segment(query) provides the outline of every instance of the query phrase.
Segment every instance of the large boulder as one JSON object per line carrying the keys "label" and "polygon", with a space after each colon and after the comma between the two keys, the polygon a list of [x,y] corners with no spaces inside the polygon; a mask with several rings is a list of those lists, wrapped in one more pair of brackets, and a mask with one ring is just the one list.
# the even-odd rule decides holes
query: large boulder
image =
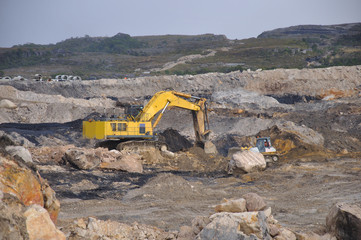
{"label": "large boulder", "polygon": [[326,219],[326,226],[328,231],[339,239],[348,240],[357,240],[361,239],[361,207],[355,204],[343,203],[336,203],[330,210]]}
{"label": "large boulder", "polygon": [[266,209],[267,206],[262,197],[255,193],[246,193],[248,194],[244,194],[243,196],[244,200],[245,198],[247,211],[261,211],[265,209]]}
{"label": "large boulder", "polygon": [[210,217],[211,221],[197,236],[197,239],[222,239],[227,240],[250,239],[271,239],[268,232],[268,226],[264,212],[251,212],[233,213],[223,212],[214,214]]}
{"label": "large boulder", "polygon": [[107,169],[119,170],[136,173],[142,173],[143,171],[143,167],[141,161],[141,156],[138,154],[122,154],[115,159],[115,161],[102,162],[100,165],[100,168]]}
{"label": "large boulder", "polygon": [[231,169],[236,168],[238,168],[248,173],[253,172],[260,171],[265,169],[267,165],[264,156],[260,153],[249,151],[243,151],[241,152],[237,152],[233,154],[232,159],[230,163],[230,167]]}
{"label": "large boulder", "polygon": [[4,99],[0,101],[0,108],[14,109],[17,108],[16,103],[15,105],[12,101],[5,99]]}
{"label": "large boulder", "polygon": [[85,170],[89,170],[97,168],[100,165],[101,161],[101,156],[98,151],[97,151],[93,149],[69,148],[65,153],[63,159],[79,169]]}
{"label": "large boulder", "polygon": [[64,240],[66,239],[65,234],[58,230],[52,221],[47,211],[42,207],[38,205],[32,205],[23,213],[26,218],[26,228],[29,235],[29,239],[32,240],[43,239]]}
{"label": "large boulder", "polygon": [[218,154],[218,152],[216,146],[210,141],[206,141],[204,144],[204,150],[206,154]]}
{"label": "large boulder", "polygon": [[6,146],[5,149],[7,153],[14,157],[15,156],[16,156],[20,157],[23,161],[28,162],[33,162],[31,154],[28,149],[25,148],[21,146]]}
{"label": "large boulder", "polygon": [[216,212],[243,212],[247,211],[246,206],[246,200],[243,198],[239,198],[241,199],[227,200],[225,198],[224,202],[216,206],[215,209]]}

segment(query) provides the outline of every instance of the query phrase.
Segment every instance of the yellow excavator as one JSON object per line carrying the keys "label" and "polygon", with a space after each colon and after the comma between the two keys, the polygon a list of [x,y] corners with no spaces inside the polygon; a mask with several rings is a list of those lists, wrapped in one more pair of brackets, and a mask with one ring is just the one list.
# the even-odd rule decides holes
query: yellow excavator
{"label": "yellow excavator", "polygon": [[[154,131],[163,115],[164,111],[168,108],[175,107],[191,110],[192,114],[196,140],[196,144],[204,144],[210,132],[208,119],[206,99],[193,96],[184,93],[173,91],[160,91],[154,95],[145,107],[139,105],[135,105],[127,107],[124,116],[101,117],[83,121],[83,137],[90,139],[103,139],[124,140],[117,147],[118,150],[122,150],[125,144],[137,144],[139,143],[147,145],[157,144],[157,136]],[[162,148],[167,147],[162,144]]]}

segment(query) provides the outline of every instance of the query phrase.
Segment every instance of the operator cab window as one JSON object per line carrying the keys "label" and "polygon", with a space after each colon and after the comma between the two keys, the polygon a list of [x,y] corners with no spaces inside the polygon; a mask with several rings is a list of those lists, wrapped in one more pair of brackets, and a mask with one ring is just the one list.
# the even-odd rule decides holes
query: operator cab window
{"label": "operator cab window", "polygon": [[127,124],[125,123],[118,123],[118,131],[126,131],[127,129]]}
{"label": "operator cab window", "polygon": [[140,124],[139,127],[140,125],[139,129],[139,133],[143,133],[144,135],[145,131],[145,124]]}
{"label": "operator cab window", "polygon": [[112,130],[112,131],[116,131],[116,123],[110,123]]}

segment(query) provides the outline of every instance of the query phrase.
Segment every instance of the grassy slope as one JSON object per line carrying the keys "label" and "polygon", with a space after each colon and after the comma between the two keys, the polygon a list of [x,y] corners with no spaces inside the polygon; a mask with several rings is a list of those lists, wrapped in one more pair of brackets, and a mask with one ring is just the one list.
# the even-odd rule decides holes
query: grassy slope
{"label": "grassy slope", "polygon": [[231,41],[220,35],[205,34],[192,36],[176,35],[132,37],[125,34],[118,34],[110,38],[102,37],[92,38],[87,36],[82,38],[72,38],[53,45],[42,45],[28,44],[6,49],[0,49],[0,75],[23,75],[28,78],[35,73],[41,73],[46,76],[53,76],[59,74],[65,74],[80,75],[85,78],[116,77],[134,76],[141,75],[153,68],[161,68],[166,62],[174,61],[183,56],[194,54],[207,54],[211,48],[217,50],[216,55],[197,59],[176,66],[165,71],[151,73],[155,74],[193,74],[217,71],[226,72],[250,68],[255,69],[322,67],[337,65],[352,65],[361,64],[361,24],[330,27],[299,26],[262,33],[258,38],[254,38]]}

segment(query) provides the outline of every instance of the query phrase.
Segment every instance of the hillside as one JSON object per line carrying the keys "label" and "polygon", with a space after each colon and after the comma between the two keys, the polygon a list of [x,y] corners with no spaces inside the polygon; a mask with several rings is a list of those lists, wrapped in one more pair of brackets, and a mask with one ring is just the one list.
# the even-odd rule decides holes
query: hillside
{"label": "hillside", "polygon": [[38,72],[47,78],[60,74],[79,75],[85,79],[114,78],[119,78],[149,75],[174,74],[178,75],[207,73],[208,72],[228,72],[247,69],[259,69],[321,67],[361,64],[361,23],[325,26],[307,25],[278,29],[261,33],[257,38],[238,40],[231,40],[222,35],[205,34],[192,36],[176,35],[152,36],[144,36],[132,37],[127,34],[119,33],[112,37],[91,37],[87,36],[68,39],[56,44],[44,45],[29,44],[13,46],[12,48],[0,48],[0,75],[14,77],[20,75],[30,79]]}

